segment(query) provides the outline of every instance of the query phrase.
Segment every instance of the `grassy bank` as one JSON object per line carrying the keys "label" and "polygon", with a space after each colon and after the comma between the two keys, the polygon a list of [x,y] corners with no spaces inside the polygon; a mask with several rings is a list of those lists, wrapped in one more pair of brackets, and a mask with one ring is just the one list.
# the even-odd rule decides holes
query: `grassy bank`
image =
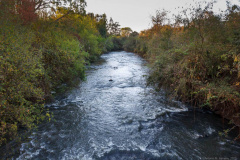
{"label": "grassy bank", "polygon": [[227,119],[236,126],[240,128],[240,38],[240,8],[239,6],[228,3],[227,9],[220,14],[214,14],[211,9],[213,4],[209,3],[205,7],[201,4],[194,8],[185,9],[181,14],[175,16],[175,23],[168,23],[167,11],[157,11],[155,16],[152,17],[153,24],[152,28],[141,32],[138,36],[130,36],[124,45],[125,50],[135,52],[143,55],[150,63],[151,73],[148,80],[149,84],[153,85],[158,89],[165,88],[169,96],[198,107],[208,107],[216,113]]}

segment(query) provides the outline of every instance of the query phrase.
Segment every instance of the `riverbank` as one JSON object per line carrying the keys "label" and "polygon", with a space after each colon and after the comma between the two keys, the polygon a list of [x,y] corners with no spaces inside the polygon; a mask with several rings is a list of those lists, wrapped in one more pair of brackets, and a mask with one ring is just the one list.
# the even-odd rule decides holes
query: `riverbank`
{"label": "riverbank", "polygon": [[[84,11],[84,5],[74,7],[74,12],[72,7],[68,8],[57,6],[57,10],[50,15],[43,10],[37,14],[35,9],[30,11],[28,7],[34,7],[33,3],[29,1],[17,4],[15,1],[2,0],[0,3],[0,118],[0,146],[18,137],[18,132],[20,128],[25,128],[30,130],[34,128],[45,119],[50,120],[52,114],[43,107],[45,103],[53,98],[55,93],[62,84],[73,83],[72,80],[78,78],[84,81],[86,66],[95,61],[99,58],[101,54],[114,49],[113,40],[113,35],[107,35],[107,22],[106,15],[97,15],[92,14],[86,15],[86,13],[76,11],[77,7],[81,7],[81,11]],[[21,9],[13,12],[15,6],[17,6]],[[81,1],[80,4],[85,4],[85,1]],[[44,3],[41,5],[48,5]]]}
{"label": "riverbank", "polygon": [[[211,2],[204,7],[192,8],[192,16],[186,19],[180,15],[177,16],[176,23],[172,24],[162,23],[168,19],[167,11],[158,11],[153,18],[153,27],[147,30],[143,31],[137,36],[130,36],[124,45],[126,50],[140,54],[148,60],[150,64],[151,72],[148,82],[158,89],[165,88],[170,98],[174,98],[197,107],[206,107],[230,121],[236,127],[240,127],[240,50],[240,31],[239,33],[240,24],[235,22],[240,22],[240,7],[236,5],[228,4],[227,9],[223,14],[216,14],[211,11]],[[239,135],[236,139],[240,139]]]}

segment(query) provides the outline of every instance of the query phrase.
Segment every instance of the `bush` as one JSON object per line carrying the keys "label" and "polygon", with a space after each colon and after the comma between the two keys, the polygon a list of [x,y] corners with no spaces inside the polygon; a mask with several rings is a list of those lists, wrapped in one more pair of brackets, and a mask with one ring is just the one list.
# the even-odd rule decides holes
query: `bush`
{"label": "bush", "polygon": [[43,65],[41,62],[42,54],[39,50],[35,50],[32,44],[35,38],[34,32],[33,32],[25,27],[21,27],[10,24],[5,24],[0,26],[0,65],[1,63],[0,70],[0,82],[0,114],[1,118],[0,133],[0,144],[10,138],[15,136],[19,127],[24,126],[28,128],[33,128],[38,121],[43,118],[42,114],[44,95],[39,79],[44,76],[44,70]]}
{"label": "bush", "polygon": [[[26,23],[17,13],[11,13],[14,2],[2,1],[0,4],[0,83],[0,146],[9,140],[15,138],[20,128],[31,129],[36,127],[37,123],[47,117],[50,117],[50,113],[44,109],[45,100],[52,97],[51,92],[57,88],[62,83],[67,83],[76,78],[84,79],[85,75],[85,65],[95,60],[104,52],[114,44],[108,44],[105,38],[100,35],[96,26],[96,20],[84,15],[72,12],[72,14],[66,15],[59,20],[57,19],[63,15],[59,12],[56,16],[48,17],[44,19],[35,19]],[[11,17],[5,16],[9,14],[12,15]]]}
{"label": "bush", "polygon": [[[176,24],[171,25],[155,24],[151,29],[141,32],[138,38],[145,43],[137,43],[137,45],[133,44],[130,38],[124,48],[132,50],[131,46],[136,45],[135,52],[139,48],[138,44],[143,48],[147,48],[146,57],[151,64],[151,73],[147,83],[157,86],[157,89],[166,88],[170,96],[177,98],[192,105],[208,107],[217,113],[228,119],[237,126],[240,126],[240,78],[239,66],[240,62],[239,45],[240,33],[239,35],[240,22],[240,6],[233,5],[228,7],[224,14],[216,15],[210,10],[208,5],[206,8],[192,8],[191,18],[187,19],[177,15]],[[181,21],[181,25],[177,24]]]}

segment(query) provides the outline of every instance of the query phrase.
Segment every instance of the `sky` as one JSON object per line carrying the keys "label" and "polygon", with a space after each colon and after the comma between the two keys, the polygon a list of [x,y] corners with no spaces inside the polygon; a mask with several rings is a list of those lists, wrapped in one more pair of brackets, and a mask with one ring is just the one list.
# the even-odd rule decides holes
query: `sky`
{"label": "sky", "polygon": [[[101,14],[105,13],[107,15],[108,19],[111,17],[113,18],[114,22],[119,22],[121,28],[124,27],[129,27],[134,31],[140,32],[141,31],[145,29],[149,29],[152,25],[151,20],[151,16],[155,15],[156,11],[157,10],[166,9],[164,10],[171,11],[171,14],[177,14],[179,10],[183,7],[189,6],[189,4],[193,4],[199,0],[86,0],[87,4],[86,11],[88,12],[92,12],[96,14]],[[217,0],[217,3],[215,7],[215,11],[219,10],[219,8],[224,9],[226,9],[226,0]],[[231,3],[240,5],[240,0],[230,0]],[[205,1],[209,1],[211,0],[207,0]]]}

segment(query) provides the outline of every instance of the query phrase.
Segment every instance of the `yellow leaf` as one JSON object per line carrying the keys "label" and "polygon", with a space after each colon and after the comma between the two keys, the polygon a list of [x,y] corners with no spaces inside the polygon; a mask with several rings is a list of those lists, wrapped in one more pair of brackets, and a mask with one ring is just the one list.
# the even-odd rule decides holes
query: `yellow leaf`
{"label": "yellow leaf", "polygon": [[234,62],[238,62],[238,58],[239,57],[235,56]]}

